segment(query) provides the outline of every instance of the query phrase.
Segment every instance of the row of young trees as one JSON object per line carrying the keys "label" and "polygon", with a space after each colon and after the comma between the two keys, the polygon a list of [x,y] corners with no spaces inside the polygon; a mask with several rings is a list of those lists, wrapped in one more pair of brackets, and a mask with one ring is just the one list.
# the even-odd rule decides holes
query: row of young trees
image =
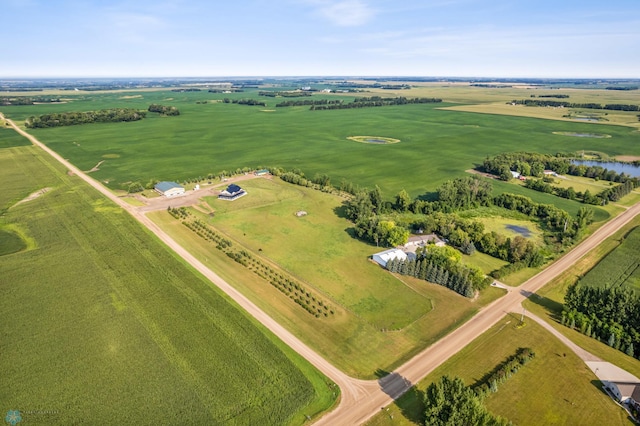
{"label": "row of young trees", "polygon": [[344,109],[361,108],[398,105],[432,103],[438,103],[442,102],[442,99],[436,98],[408,98],[404,97],[386,98],[376,96],[372,97],[356,98],[352,103],[342,103],[327,105],[312,105],[310,109],[313,110],[323,110]]}
{"label": "row of young trees", "polygon": [[582,286],[578,282],[569,287],[565,296],[565,308],[562,314],[562,323],[583,333],[606,343],[610,346],[620,350],[634,357],[640,350],[640,298],[631,289],[618,287],[605,288]]}
{"label": "row of young trees", "polygon": [[477,394],[481,396],[485,396],[491,393],[497,392],[499,385],[503,384],[511,377],[518,372],[521,367],[525,365],[535,357],[535,354],[531,348],[518,348],[515,354],[511,355],[506,359],[478,383],[472,387]]}
{"label": "row of young trees", "polygon": [[171,106],[167,106],[156,104],[151,104],[148,109],[149,112],[154,112],[159,113],[163,115],[170,116],[176,116],[180,115],[180,112],[177,107]]}
{"label": "row of young trees", "polygon": [[225,253],[229,258],[258,275],[310,314],[318,318],[334,315],[334,311],[331,305],[320,296],[315,294],[295,279],[277,271],[245,250],[241,249],[236,249],[231,241],[213,230],[203,222],[194,218],[184,207],[178,208],[168,207],[168,212],[175,218],[181,220],[183,224],[201,238],[215,245],[216,249]]}
{"label": "row of young trees", "polygon": [[78,112],[69,112],[45,114],[38,117],[32,116],[26,120],[25,126],[29,128],[45,128],[74,125],[102,122],[124,122],[137,121],[143,119],[146,115],[146,111],[129,108],[115,108],[111,109],[105,109],[96,111]]}
{"label": "row of young trees", "polygon": [[640,109],[639,105],[627,104],[608,104],[604,105],[596,103],[574,103],[562,101],[554,101],[531,99],[526,99],[522,100],[514,100],[508,103],[519,105],[542,107],[562,107],[571,108],[596,109],[630,111],[639,111]]}

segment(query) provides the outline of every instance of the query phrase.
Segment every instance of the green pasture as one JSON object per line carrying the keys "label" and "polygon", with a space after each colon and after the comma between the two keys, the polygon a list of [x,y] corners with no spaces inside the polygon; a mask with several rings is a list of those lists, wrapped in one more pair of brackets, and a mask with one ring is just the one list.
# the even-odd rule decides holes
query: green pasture
{"label": "green pasture", "polygon": [[[341,207],[340,198],[312,191],[277,180],[254,179],[240,183],[249,195],[232,202],[211,198],[207,200],[216,213],[212,225],[254,252],[258,252],[335,300],[346,309],[378,329],[391,330],[402,329],[430,311],[431,304],[428,298],[422,297],[404,285],[376,263],[367,260],[372,254],[386,249],[365,244],[349,235],[345,230],[353,225],[345,218],[339,217]],[[308,212],[306,216],[296,217],[295,213],[301,210]]]}
{"label": "green pasture", "polygon": [[598,206],[586,205],[578,201],[558,197],[554,195],[541,192],[526,188],[515,181],[511,182],[505,182],[497,180],[492,180],[494,193],[511,193],[525,196],[530,198],[535,202],[545,204],[551,204],[561,209],[566,211],[575,217],[582,206],[591,208],[594,212],[593,218],[595,222],[607,221],[611,216],[608,211]]}
{"label": "green pasture", "polygon": [[[0,309],[4,314],[0,327],[0,369],[5,385],[0,392],[1,409],[20,409],[24,423],[151,424],[302,424],[334,404],[337,395],[328,380],[232,303],[203,278],[188,267],[129,216],[76,177],[68,176],[65,169],[33,146],[0,149],[0,179],[13,181],[10,194],[0,194],[0,205],[5,209],[0,221],[0,236],[8,229],[21,236],[30,249],[0,257]],[[15,206],[15,201],[42,187],[53,188],[38,198]]]}
{"label": "green pasture", "polygon": [[[505,292],[494,288],[485,289],[478,299],[473,301],[443,287],[405,276],[393,276],[367,259],[371,254],[384,250],[351,238],[347,231],[353,224],[341,217],[342,199],[336,196],[274,180],[254,179],[239,183],[249,194],[233,202],[211,199],[206,199],[215,210],[215,217],[200,216],[233,241],[278,269],[282,269],[331,300],[335,307],[335,315],[319,319],[310,315],[264,280],[236,263],[189,230],[165,211],[150,213],[150,217],[183,246],[254,301],[261,308],[346,373],[363,378],[375,378],[375,371],[393,369],[468,319],[481,307],[501,296]],[[294,216],[300,209],[309,213],[303,217]]]}
{"label": "green pasture", "polygon": [[427,386],[444,375],[461,377],[467,385],[474,385],[520,347],[529,347],[536,353],[535,357],[498,388],[497,392],[485,398],[485,404],[492,413],[508,419],[518,425],[564,424],[569,425],[585,424],[629,425],[633,424],[624,410],[602,391],[600,382],[587,366],[561,342],[532,320],[526,319],[525,327],[517,327],[520,318],[520,314],[508,314],[498,323],[436,369],[399,399],[379,413],[366,424],[370,426],[422,424],[424,407],[422,402]]}
{"label": "green pasture", "polygon": [[[168,91],[143,91],[139,92],[70,95],[67,104],[6,107],[2,110],[8,117],[20,120],[49,111],[69,111],[121,107],[147,108],[150,103],[173,105],[181,110],[179,117],[162,117],[152,113],[139,122],[94,124],[50,129],[33,129],[32,133],[83,170],[88,170],[102,160],[106,160],[94,175],[112,188],[121,188],[129,181],[147,182],[152,179],[178,181],[241,167],[277,166],[300,169],[312,178],[316,173],[327,173],[336,185],[343,179],[365,187],[381,186],[384,198],[391,199],[404,187],[413,197],[429,193],[444,181],[464,175],[464,171],[482,162],[485,157],[521,149],[524,143],[528,150],[546,153],[561,151],[594,150],[613,155],[640,155],[637,133],[627,127],[598,125],[598,132],[613,135],[608,139],[570,138],[552,132],[593,132],[593,124],[441,110],[446,104],[425,104],[342,110],[310,111],[308,107],[274,108],[279,98],[262,98],[268,107],[227,104],[213,101],[229,98],[258,97],[255,91],[231,94],[216,94],[204,92],[176,93]],[[346,138],[360,135],[401,139],[397,144],[361,144]],[[347,101],[354,97],[340,95]]]}

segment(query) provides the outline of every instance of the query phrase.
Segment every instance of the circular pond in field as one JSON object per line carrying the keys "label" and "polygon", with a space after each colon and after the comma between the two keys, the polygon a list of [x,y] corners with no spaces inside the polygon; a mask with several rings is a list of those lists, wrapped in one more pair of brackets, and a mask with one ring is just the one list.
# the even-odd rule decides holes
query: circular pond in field
{"label": "circular pond in field", "polygon": [[590,133],[568,132],[553,132],[553,134],[576,137],[589,138],[611,138],[611,135],[605,134]]}
{"label": "circular pond in field", "polygon": [[393,144],[401,142],[397,139],[385,137],[375,136],[351,136],[346,139],[348,139],[357,142],[371,144],[376,144],[380,145],[385,144]]}

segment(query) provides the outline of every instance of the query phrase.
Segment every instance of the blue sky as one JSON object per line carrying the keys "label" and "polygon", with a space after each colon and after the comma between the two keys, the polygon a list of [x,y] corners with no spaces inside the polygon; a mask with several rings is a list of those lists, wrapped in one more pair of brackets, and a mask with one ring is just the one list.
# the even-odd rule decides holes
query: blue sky
{"label": "blue sky", "polygon": [[0,59],[0,77],[30,77],[279,76],[398,76],[640,78],[640,0],[583,1],[565,0],[315,0],[125,0],[97,1],[68,0],[0,0],[2,52]]}

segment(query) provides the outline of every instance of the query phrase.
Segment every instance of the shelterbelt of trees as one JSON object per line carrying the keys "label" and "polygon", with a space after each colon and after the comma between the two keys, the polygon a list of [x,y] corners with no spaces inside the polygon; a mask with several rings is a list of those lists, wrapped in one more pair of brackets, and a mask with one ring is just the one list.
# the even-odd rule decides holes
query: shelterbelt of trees
{"label": "shelterbelt of trees", "polygon": [[565,309],[562,314],[562,324],[581,331],[588,336],[604,342],[630,356],[635,356],[640,353],[640,298],[631,289],[618,287],[606,288],[583,286],[577,283],[568,288],[565,297]]}
{"label": "shelterbelt of trees", "polygon": [[31,128],[45,128],[74,125],[103,122],[124,122],[137,121],[143,119],[146,115],[146,111],[128,108],[113,108],[95,111],[79,112],[69,112],[45,114],[38,117],[32,116],[27,119],[25,123],[26,127]]}
{"label": "shelterbelt of trees", "polygon": [[344,103],[324,105],[312,105],[310,109],[313,110],[324,110],[343,109],[360,108],[399,105],[429,103],[438,103],[442,102],[442,99],[436,98],[409,98],[403,97],[385,98],[377,96],[369,97],[356,98],[352,103]]}
{"label": "shelterbelt of trees", "polygon": [[508,103],[512,104],[529,106],[540,107],[561,107],[572,108],[595,109],[630,111],[640,111],[640,107],[638,105],[628,104],[606,104],[604,105],[596,103],[574,103],[562,101],[555,101],[532,99],[526,99],[524,100],[513,100]]}
{"label": "shelterbelt of trees", "polygon": [[0,99],[0,105],[7,106],[28,105],[32,105],[36,103],[57,103],[61,102],[60,98],[56,97],[46,96],[40,97],[7,97]]}
{"label": "shelterbelt of trees", "polygon": [[180,115],[180,111],[176,107],[172,106],[167,106],[156,104],[151,104],[148,109],[149,112],[154,112],[159,113],[163,115],[170,116],[176,116]]}

